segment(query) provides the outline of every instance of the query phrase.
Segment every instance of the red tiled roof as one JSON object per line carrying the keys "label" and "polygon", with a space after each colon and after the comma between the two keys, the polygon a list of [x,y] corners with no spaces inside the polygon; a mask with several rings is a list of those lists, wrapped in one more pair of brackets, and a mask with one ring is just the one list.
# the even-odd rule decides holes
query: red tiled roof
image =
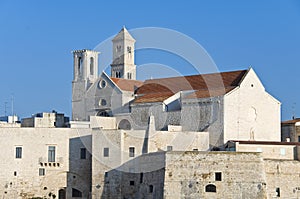
{"label": "red tiled roof", "polygon": [[296,119],[285,121],[284,121],[280,124],[294,124],[298,122],[300,122],[300,118],[296,118]]}
{"label": "red tiled roof", "polygon": [[[146,80],[143,85],[136,90],[136,93],[138,96],[135,101],[135,103],[147,102],[151,102],[155,101],[157,102],[162,101],[166,99],[176,93],[182,91],[195,90],[195,92],[188,97],[193,98],[204,98],[216,96],[223,95],[229,92],[239,85],[243,78],[246,74],[248,70],[241,70],[238,71],[218,73],[198,75],[166,78]],[[164,93],[164,97],[158,95],[158,93]],[[138,99],[143,98],[140,100]],[[157,96],[157,98],[154,97]]]}
{"label": "red tiled roof", "polygon": [[171,93],[173,92],[160,92],[156,93],[151,93],[147,94],[137,97],[137,99],[133,102],[138,103],[146,103],[157,102],[161,102],[175,94]]}
{"label": "red tiled roof", "polygon": [[137,88],[143,85],[143,82],[135,80],[132,80],[120,78],[111,78],[112,81],[122,90],[126,91],[130,91],[134,92]]}
{"label": "red tiled roof", "polygon": [[195,91],[195,92],[191,94],[186,97],[187,99],[196,98],[204,98],[215,97],[224,95],[229,92],[233,90],[235,87],[231,86],[233,87],[224,88],[214,89],[205,90],[201,90]]}

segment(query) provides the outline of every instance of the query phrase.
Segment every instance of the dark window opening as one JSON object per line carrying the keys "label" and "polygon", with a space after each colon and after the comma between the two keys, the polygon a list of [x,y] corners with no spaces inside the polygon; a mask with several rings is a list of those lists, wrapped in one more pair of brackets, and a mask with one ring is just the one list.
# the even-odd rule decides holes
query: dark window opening
{"label": "dark window opening", "polygon": [[135,157],[135,147],[129,147],[129,157]]}
{"label": "dark window opening", "polygon": [[222,173],[220,172],[216,172],[215,175],[215,181],[222,181]]}
{"label": "dark window opening", "polygon": [[216,193],[216,186],[211,184],[207,185],[205,188],[205,192],[209,192]]}
{"label": "dark window opening", "polygon": [[129,46],[127,46],[127,49],[128,53],[131,53],[131,47]]}
{"label": "dark window opening", "polygon": [[45,169],[43,168],[39,168],[39,176],[44,176],[45,174]]}
{"label": "dark window opening", "polygon": [[173,150],[173,146],[167,146],[167,151],[172,151]]}
{"label": "dark window opening", "polygon": [[81,148],[80,155],[81,160],[82,159],[86,159],[86,148]]}
{"label": "dark window opening", "polygon": [[55,162],[55,146],[48,146],[48,162]]}
{"label": "dark window opening", "polygon": [[154,186],[153,185],[149,185],[149,193],[153,193],[154,191]]}
{"label": "dark window opening", "polygon": [[22,157],[22,147],[16,147],[16,157],[17,159],[21,159]]}
{"label": "dark window opening", "polygon": [[80,197],[81,199],[82,195],[82,192],[76,189],[72,188],[72,197]]}
{"label": "dark window opening", "polygon": [[134,186],[135,184],[135,182],[134,181],[130,181],[130,186]]}
{"label": "dark window opening", "polygon": [[276,188],[276,196],[279,197],[280,197],[280,188]]}
{"label": "dark window opening", "polygon": [[64,189],[60,189],[58,195],[58,199],[66,199],[66,191]]}
{"label": "dark window opening", "polygon": [[78,60],[78,75],[80,76],[82,73],[82,57],[79,57]]}
{"label": "dark window opening", "polygon": [[94,75],[94,59],[92,56],[90,59],[90,75]]}
{"label": "dark window opening", "polygon": [[128,79],[132,79],[132,74],[131,73],[127,73],[127,77]]}
{"label": "dark window opening", "polygon": [[298,142],[300,142],[300,136],[298,136]]}
{"label": "dark window opening", "polygon": [[103,153],[104,157],[109,157],[109,148],[104,148],[104,149]]}
{"label": "dark window opening", "polygon": [[14,172],[14,176],[17,176],[17,172],[15,170]]}
{"label": "dark window opening", "polygon": [[109,114],[105,111],[99,111],[97,114],[97,116],[105,117],[109,117]]}
{"label": "dark window opening", "polygon": [[143,183],[143,178],[144,174],[142,173],[140,173],[140,183]]}

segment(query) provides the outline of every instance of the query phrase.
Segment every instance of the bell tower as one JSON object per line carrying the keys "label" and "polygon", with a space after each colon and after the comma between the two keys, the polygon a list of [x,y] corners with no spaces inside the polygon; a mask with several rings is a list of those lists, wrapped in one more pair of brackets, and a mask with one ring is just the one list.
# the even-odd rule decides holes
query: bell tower
{"label": "bell tower", "polygon": [[111,77],[118,78],[131,79],[135,80],[136,78],[136,66],[134,62],[134,51],[135,39],[133,38],[125,27],[123,27],[119,33],[114,37],[112,41],[113,43],[113,61],[111,65]]}
{"label": "bell tower", "polygon": [[79,50],[73,51],[74,67],[74,81],[88,81],[92,83],[97,79],[98,75],[98,55],[99,53],[95,51],[85,49],[83,50]]}
{"label": "bell tower", "polygon": [[98,52],[84,49],[85,50],[77,50],[73,51],[73,75],[74,73],[72,84],[72,119],[82,121],[86,120],[87,116],[86,109],[86,93],[92,84],[97,80],[98,76]]}

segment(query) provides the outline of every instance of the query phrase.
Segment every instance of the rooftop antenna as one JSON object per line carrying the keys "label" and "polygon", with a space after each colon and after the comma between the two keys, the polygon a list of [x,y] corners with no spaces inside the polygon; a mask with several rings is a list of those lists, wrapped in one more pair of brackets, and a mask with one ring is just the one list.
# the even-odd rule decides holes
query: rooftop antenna
{"label": "rooftop antenna", "polygon": [[292,108],[292,118],[293,120],[296,119],[296,102],[294,102]]}
{"label": "rooftop antenna", "polygon": [[13,122],[12,120],[13,124],[15,122],[14,119],[14,96],[12,93],[11,98],[11,108],[12,114],[11,112],[12,115],[13,120],[12,118]]}

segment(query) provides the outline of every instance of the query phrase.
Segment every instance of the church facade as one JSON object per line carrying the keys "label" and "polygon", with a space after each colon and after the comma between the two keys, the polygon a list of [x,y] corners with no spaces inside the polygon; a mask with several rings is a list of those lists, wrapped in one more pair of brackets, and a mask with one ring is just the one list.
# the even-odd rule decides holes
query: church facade
{"label": "church facade", "polygon": [[280,111],[281,103],[265,91],[265,88],[252,68],[245,70],[198,75],[152,79],[141,81],[136,80],[136,66],[134,60],[134,48],[135,40],[124,27],[113,39],[113,60],[111,66],[111,76],[102,71],[97,77],[97,67],[98,53],[90,50],[84,50],[74,51],[74,73],[72,99],[72,117],[74,121],[88,121],[90,116],[98,116],[115,117],[119,129],[134,130],[147,130],[150,114],[155,117],[156,130],[167,130],[168,125],[182,126],[183,131],[204,131],[209,132],[211,148],[215,146],[220,147],[229,140],[251,140],[266,141],[272,139],[272,141],[280,141]]}

